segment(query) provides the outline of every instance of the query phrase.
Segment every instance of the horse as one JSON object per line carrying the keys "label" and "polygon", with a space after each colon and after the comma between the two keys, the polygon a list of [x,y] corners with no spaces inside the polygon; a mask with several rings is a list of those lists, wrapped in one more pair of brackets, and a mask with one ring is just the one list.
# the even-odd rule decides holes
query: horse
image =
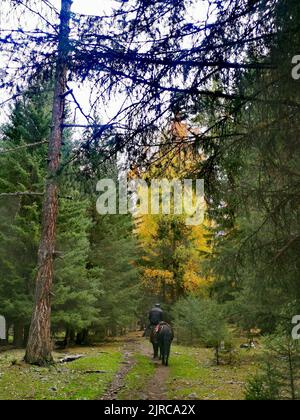
{"label": "horse", "polygon": [[160,351],[160,361],[161,359],[164,366],[168,366],[171,347],[172,342],[174,338],[174,334],[171,326],[165,322],[161,322],[158,326],[155,326],[151,329],[150,340],[153,346],[154,354],[154,359],[158,357]]}
{"label": "horse", "polygon": [[157,359],[158,357],[159,351],[159,347],[158,334],[157,332],[158,326],[153,325],[152,327],[145,331],[145,332],[144,336],[147,337],[148,336],[147,332],[150,331],[150,341],[153,346],[153,359]]}

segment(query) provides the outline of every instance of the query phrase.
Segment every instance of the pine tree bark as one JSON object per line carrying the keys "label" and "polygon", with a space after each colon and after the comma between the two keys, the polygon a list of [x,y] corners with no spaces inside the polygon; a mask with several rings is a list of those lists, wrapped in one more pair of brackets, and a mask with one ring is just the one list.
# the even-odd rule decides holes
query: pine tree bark
{"label": "pine tree bark", "polygon": [[56,229],[58,210],[58,187],[57,172],[59,168],[62,140],[62,134],[64,118],[65,98],[66,89],[69,46],[70,21],[72,0],[61,0],[60,27],[58,45],[54,93],[52,115],[52,124],[49,142],[48,161],[48,175],[46,183],[42,219],[42,234],[39,248],[38,259],[38,270],[36,279],[35,302],[31,323],[25,358],[26,362],[31,364],[44,365],[52,362],[51,317],[51,299],[53,280],[53,264],[55,248]]}

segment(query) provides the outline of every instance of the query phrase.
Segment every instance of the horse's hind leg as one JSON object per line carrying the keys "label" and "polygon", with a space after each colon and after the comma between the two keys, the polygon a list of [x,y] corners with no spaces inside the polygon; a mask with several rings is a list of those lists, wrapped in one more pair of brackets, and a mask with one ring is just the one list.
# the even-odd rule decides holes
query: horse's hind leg
{"label": "horse's hind leg", "polygon": [[162,358],[162,349],[160,343],[158,345],[158,357],[160,361]]}
{"label": "horse's hind leg", "polygon": [[165,348],[163,344],[161,347],[161,357],[162,365],[165,365]]}
{"label": "horse's hind leg", "polygon": [[158,345],[154,344],[153,346],[154,352],[154,356],[153,357],[154,359],[158,358],[158,349],[159,351]]}
{"label": "horse's hind leg", "polygon": [[168,344],[166,344],[165,355],[165,366],[168,366],[169,365],[169,361],[170,353],[171,346],[168,342]]}
{"label": "horse's hind leg", "polygon": [[165,366],[167,366],[168,368],[169,362],[169,354],[166,354],[165,362]]}

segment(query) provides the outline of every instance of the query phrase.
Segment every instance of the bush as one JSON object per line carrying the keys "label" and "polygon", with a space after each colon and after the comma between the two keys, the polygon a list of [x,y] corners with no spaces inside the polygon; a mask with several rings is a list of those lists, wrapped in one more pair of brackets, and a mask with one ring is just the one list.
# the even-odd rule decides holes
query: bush
{"label": "bush", "polygon": [[192,296],[190,296],[177,302],[173,311],[174,323],[176,330],[179,343],[188,344],[201,344],[215,349],[216,359],[218,365],[220,361],[220,354],[228,348],[230,352],[233,348],[232,343],[232,338],[228,329],[224,315],[222,306],[211,300],[202,300]]}
{"label": "bush", "polygon": [[267,360],[264,367],[263,372],[262,372],[254,376],[248,380],[246,385],[245,400],[259,400],[263,401],[272,400],[272,401],[280,399],[280,382],[278,376],[274,371],[270,363]]}
{"label": "bush", "polygon": [[246,387],[245,400],[295,400],[299,398],[300,358],[300,346],[298,341],[293,340],[291,336],[286,334],[282,330],[278,330],[275,334],[269,336],[263,341],[266,348],[261,367],[261,371],[255,376],[249,379]]}

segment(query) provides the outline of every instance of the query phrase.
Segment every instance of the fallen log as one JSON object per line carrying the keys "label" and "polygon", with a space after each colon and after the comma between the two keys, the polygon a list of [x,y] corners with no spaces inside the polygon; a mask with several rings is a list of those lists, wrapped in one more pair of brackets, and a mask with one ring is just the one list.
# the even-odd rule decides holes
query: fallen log
{"label": "fallen log", "polygon": [[67,363],[72,362],[74,361],[82,358],[85,357],[84,355],[80,354],[76,355],[69,355],[64,358],[59,360],[59,363]]}
{"label": "fallen log", "polygon": [[109,373],[108,371],[100,370],[89,370],[82,372],[85,374],[104,374]]}

